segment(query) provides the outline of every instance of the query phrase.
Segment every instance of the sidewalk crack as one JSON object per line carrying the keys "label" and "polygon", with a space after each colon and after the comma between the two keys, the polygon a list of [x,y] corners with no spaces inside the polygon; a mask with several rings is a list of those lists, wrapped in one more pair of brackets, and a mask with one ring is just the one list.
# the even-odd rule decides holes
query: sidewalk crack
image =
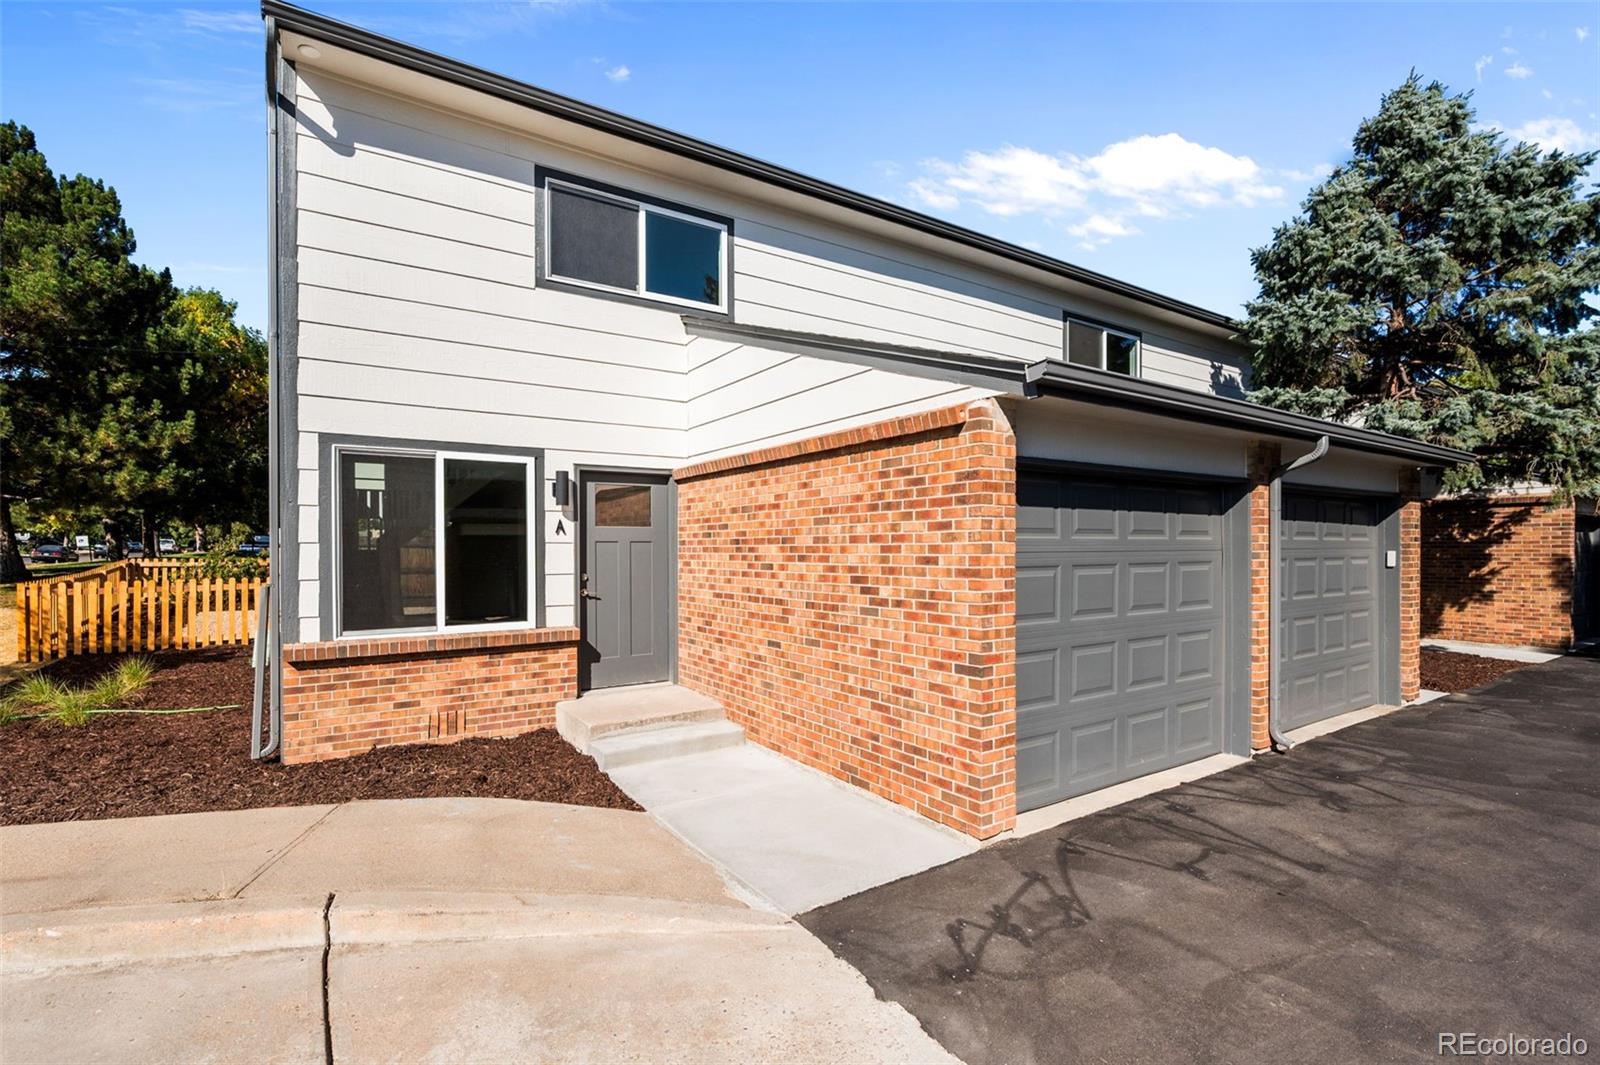
{"label": "sidewalk crack", "polygon": [[329,983],[331,947],[331,909],[335,899],[335,893],[328,893],[322,915],[323,919],[324,942],[321,960],[322,994],[322,1016],[324,1043],[325,1065],[334,1065],[333,1038],[331,1019],[330,992]]}
{"label": "sidewalk crack", "polygon": [[332,806],[320,817],[291,840],[281,851],[269,858],[248,877],[245,882],[232,892],[228,897],[236,899],[267,871],[297,847],[317,828],[344,804],[340,803]]}

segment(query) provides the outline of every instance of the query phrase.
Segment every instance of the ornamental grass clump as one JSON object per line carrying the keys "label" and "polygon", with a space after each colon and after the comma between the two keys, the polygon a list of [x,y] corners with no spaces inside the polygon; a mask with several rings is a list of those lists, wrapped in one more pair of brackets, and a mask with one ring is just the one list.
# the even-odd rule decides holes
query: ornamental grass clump
{"label": "ornamental grass clump", "polygon": [[0,721],[7,722],[22,719],[51,719],[62,725],[72,727],[84,725],[91,715],[99,713],[132,712],[122,706],[150,684],[154,674],[154,665],[148,658],[136,657],[125,660],[92,684],[85,687],[69,687],[47,676],[35,673],[19,681],[0,703]]}

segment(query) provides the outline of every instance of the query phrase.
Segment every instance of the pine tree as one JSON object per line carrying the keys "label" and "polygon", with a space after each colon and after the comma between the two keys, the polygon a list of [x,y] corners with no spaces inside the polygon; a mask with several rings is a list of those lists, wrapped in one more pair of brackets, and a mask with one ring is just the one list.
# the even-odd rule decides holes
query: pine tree
{"label": "pine tree", "polygon": [[0,583],[20,579],[26,574],[13,541],[11,503],[23,498],[43,508],[98,514],[113,523],[143,524],[149,537],[159,519],[182,518],[186,523],[260,519],[265,493],[266,357],[260,336],[233,323],[234,305],[209,290],[178,291],[169,275],[132,262],[136,245],[115,191],[96,179],[53,175],[30,130],[9,121],[0,125],[0,402]]}
{"label": "pine tree", "polygon": [[1470,99],[1412,75],[1356,131],[1351,158],[1308,195],[1298,216],[1275,231],[1272,242],[1251,254],[1261,291],[1248,306],[1243,333],[1252,348],[1256,401],[1472,449],[1480,461],[1451,473],[1449,488],[1489,487],[1530,480],[1550,484],[1564,496],[1600,492],[1600,333],[1591,323],[1600,313],[1585,300],[1600,287],[1600,196],[1585,184],[1598,153],[1543,152],[1476,126]]}

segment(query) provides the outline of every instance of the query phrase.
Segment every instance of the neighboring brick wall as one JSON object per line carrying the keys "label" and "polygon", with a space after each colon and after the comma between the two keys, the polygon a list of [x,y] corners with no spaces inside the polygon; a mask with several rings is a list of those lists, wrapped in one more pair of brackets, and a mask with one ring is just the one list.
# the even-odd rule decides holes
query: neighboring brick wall
{"label": "neighboring brick wall", "polygon": [[1575,559],[1575,509],[1569,505],[1551,509],[1548,497],[1507,497],[1434,500],[1423,507],[1421,539],[1424,560],[1421,578],[1422,633],[1430,638],[1565,650],[1572,641],[1572,601]]}
{"label": "neighboring brick wall", "polygon": [[577,628],[554,628],[523,631],[381,638],[288,645],[284,648],[282,761],[292,764],[361,754],[377,746],[423,742],[448,742],[468,737],[507,736],[553,725],[556,702],[576,697]]}
{"label": "neighboring brick wall", "polygon": [[1249,639],[1250,643],[1250,740],[1253,751],[1264,751],[1271,746],[1269,726],[1272,646],[1271,494],[1270,483],[1272,471],[1281,460],[1281,447],[1276,444],[1252,441],[1247,450],[1249,489],[1250,593]]}
{"label": "neighboring brick wall", "polygon": [[679,470],[679,671],[683,683],[719,699],[752,740],[971,835],[984,839],[1012,827],[1015,817],[1015,438],[997,403],[989,401],[914,416]]}

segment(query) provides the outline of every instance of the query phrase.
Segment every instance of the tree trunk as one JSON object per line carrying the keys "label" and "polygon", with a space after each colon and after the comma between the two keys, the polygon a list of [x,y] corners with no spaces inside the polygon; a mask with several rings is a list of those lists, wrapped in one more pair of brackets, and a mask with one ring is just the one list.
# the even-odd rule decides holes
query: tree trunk
{"label": "tree trunk", "polygon": [[26,579],[27,571],[24,561],[15,541],[13,523],[10,509],[11,501],[4,495],[3,482],[0,482],[0,584],[12,584]]}

